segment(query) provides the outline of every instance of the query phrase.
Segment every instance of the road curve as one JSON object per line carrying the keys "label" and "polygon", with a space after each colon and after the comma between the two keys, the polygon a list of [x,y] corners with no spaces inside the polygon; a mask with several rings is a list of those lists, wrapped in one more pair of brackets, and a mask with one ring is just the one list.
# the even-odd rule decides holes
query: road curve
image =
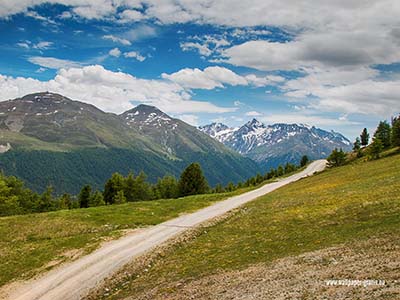
{"label": "road curve", "polygon": [[184,215],[152,227],[129,234],[117,240],[108,243],[96,251],[73,262],[64,265],[43,275],[43,276],[13,292],[8,298],[14,300],[72,300],[79,299],[87,294],[89,290],[97,285],[100,281],[109,276],[133,259],[181,233],[191,227],[197,226],[204,222],[212,219],[285,185],[323,170],[326,165],[326,160],[319,160],[312,163],[303,171],[275,182],[267,184],[257,189],[219,202],[190,214]]}

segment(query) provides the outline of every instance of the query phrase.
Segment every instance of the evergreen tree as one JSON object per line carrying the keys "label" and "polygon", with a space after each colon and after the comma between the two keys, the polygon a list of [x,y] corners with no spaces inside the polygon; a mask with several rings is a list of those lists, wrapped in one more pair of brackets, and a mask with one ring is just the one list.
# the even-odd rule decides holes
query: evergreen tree
{"label": "evergreen tree", "polygon": [[7,186],[5,180],[0,177],[0,216],[5,216],[10,215],[17,214],[20,212],[20,208],[18,204],[18,198],[16,195],[12,195],[11,192],[11,188]]}
{"label": "evergreen tree", "polygon": [[137,198],[138,190],[136,185],[136,181],[133,172],[132,173],[131,171],[125,179],[123,187],[124,195],[125,196],[127,201],[130,202],[136,201],[138,200]]}
{"label": "evergreen tree", "polygon": [[227,192],[231,192],[235,190],[235,184],[234,186],[233,182],[229,182],[225,188],[225,189]]}
{"label": "evergreen tree", "polygon": [[118,191],[116,195],[114,196],[113,203],[118,204],[122,204],[127,202],[127,200],[124,194],[123,190],[119,190],[121,191]]}
{"label": "evergreen tree", "polygon": [[147,180],[147,178],[146,174],[142,171],[141,171],[135,180],[136,192],[137,190],[136,195],[135,194],[137,200],[149,200],[153,198],[152,192],[151,188],[149,184],[146,180]]}
{"label": "evergreen tree", "polygon": [[221,193],[225,192],[225,191],[221,184],[219,182],[215,187],[213,191],[215,193]]}
{"label": "evergreen tree", "polygon": [[392,135],[391,140],[392,146],[397,147],[399,147],[400,145],[400,116],[393,118],[392,123]]}
{"label": "evergreen tree", "polygon": [[339,149],[335,148],[327,159],[329,166],[335,167],[340,166],[344,164],[346,160],[346,154],[342,149],[338,150]]}
{"label": "evergreen tree", "polygon": [[255,180],[256,178],[256,184],[262,183],[264,181],[264,177],[259,173],[257,173]]}
{"label": "evergreen tree", "polygon": [[288,174],[295,171],[296,170],[296,166],[290,163],[286,163],[284,171],[286,175],[287,174]]}
{"label": "evergreen tree", "polygon": [[267,176],[269,180],[270,179],[273,178],[277,176],[277,173],[275,169],[273,168],[271,168],[270,171],[269,171]]}
{"label": "evergreen tree", "polygon": [[302,156],[300,163],[301,168],[302,167],[306,166],[309,161],[309,159],[307,155],[303,155],[305,156]]}
{"label": "evergreen tree", "polygon": [[72,202],[71,195],[67,193],[64,193],[60,198],[58,202],[59,202],[59,209],[71,209],[72,207]]}
{"label": "evergreen tree", "polygon": [[104,200],[106,204],[113,204],[115,195],[120,191],[123,190],[125,183],[124,177],[120,174],[118,173],[114,173],[110,179],[106,182],[103,195],[104,196]]}
{"label": "evergreen tree", "polygon": [[386,121],[381,121],[378,126],[374,134],[374,139],[379,139],[384,149],[390,147],[391,143],[391,129],[390,124]]}
{"label": "evergreen tree", "polygon": [[50,211],[54,209],[54,203],[52,195],[53,190],[52,187],[48,187],[41,196],[37,198],[36,208],[35,211],[38,212],[43,212]]}
{"label": "evergreen tree", "polygon": [[279,177],[284,175],[284,168],[280,165],[279,164],[276,174],[277,172],[277,176]]}
{"label": "evergreen tree", "polygon": [[89,185],[85,185],[81,190],[78,196],[78,197],[80,208],[85,208],[89,207],[89,203],[91,196],[91,186]]}
{"label": "evergreen tree", "polygon": [[159,197],[164,199],[177,198],[179,195],[178,187],[178,183],[175,177],[167,175],[160,179],[159,179],[156,185],[156,190],[158,193]]}
{"label": "evergreen tree", "polygon": [[377,159],[379,158],[381,153],[383,150],[384,149],[383,144],[379,138],[374,138],[373,142],[370,147],[370,153],[373,159]]}
{"label": "evergreen tree", "polygon": [[360,150],[361,146],[361,143],[360,138],[357,137],[353,145],[353,151],[355,151],[355,152],[359,150]]}
{"label": "evergreen tree", "polygon": [[203,194],[207,192],[208,188],[208,184],[204,176],[199,163],[191,163],[182,173],[179,182],[179,192],[180,196],[194,195],[199,194]]}
{"label": "evergreen tree", "polygon": [[364,128],[360,136],[361,141],[361,145],[363,146],[367,146],[369,142],[369,134],[366,128]]}
{"label": "evergreen tree", "polygon": [[96,191],[96,192],[92,194],[89,200],[89,207],[92,207],[105,205],[105,203],[104,198],[102,193],[98,191]]}

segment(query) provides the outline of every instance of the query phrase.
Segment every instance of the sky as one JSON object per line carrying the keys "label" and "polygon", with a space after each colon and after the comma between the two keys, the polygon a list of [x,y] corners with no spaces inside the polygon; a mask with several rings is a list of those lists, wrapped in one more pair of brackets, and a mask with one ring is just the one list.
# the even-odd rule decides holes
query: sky
{"label": "sky", "polygon": [[121,113],[141,103],[152,105],[195,126],[216,122],[238,127],[254,117],[266,124],[281,123],[304,123],[325,129],[338,131],[353,140],[366,126],[372,133],[378,122],[400,114],[400,2],[395,0],[320,0],[316,1],[294,0],[143,0],[0,0],[0,101],[16,98],[30,93],[44,91],[56,92],[73,99],[93,104],[108,112]]}

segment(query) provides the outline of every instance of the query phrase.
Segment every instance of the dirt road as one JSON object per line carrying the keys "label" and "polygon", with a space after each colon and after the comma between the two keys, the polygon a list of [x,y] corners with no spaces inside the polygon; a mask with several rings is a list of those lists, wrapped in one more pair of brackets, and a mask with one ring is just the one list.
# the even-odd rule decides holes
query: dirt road
{"label": "dirt road", "polygon": [[79,299],[102,280],[115,272],[126,263],[179,234],[191,227],[197,226],[206,221],[210,220],[274,190],[287,184],[313,174],[324,169],[326,165],[326,160],[319,160],[310,164],[304,171],[276,182],[267,184],[255,190],[227,199],[193,213],[179,217],[149,228],[138,231],[106,244],[94,252],[80,259],[62,266],[45,274],[40,278],[22,287],[11,294],[8,299],[17,300],[54,300]]}

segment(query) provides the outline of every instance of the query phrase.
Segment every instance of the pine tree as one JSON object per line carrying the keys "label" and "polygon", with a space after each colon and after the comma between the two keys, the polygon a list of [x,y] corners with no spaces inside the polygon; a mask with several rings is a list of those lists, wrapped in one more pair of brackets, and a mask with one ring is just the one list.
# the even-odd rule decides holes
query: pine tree
{"label": "pine tree", "polygon": [[340,166],[344,164],[346,160],[346,154],[342,149],[338,150],[336,147],[332,152],[327,159],[328,163],[329,166],[334,167]]}
{"label": "pine tree", "polygon": [[393,118],[392,123],[392,133],[391,142],[392,146],[397,147],[399,147],[400,145],[400,116]]}
{"label": "pine tree", "polygon": [[59,208],[62,209],[71,209],[72,207],[72,202],[71,195],[67,193],[66,193],[62,195],[59,200]]}
{"label": "pine tree", "polygon": [[128,202],[138,201],[137,197],[138,191],[135,178],[133,172],[130,172],[125,180],[124,185],[124,189],[123,187],[124,194]]}
{"label": "pine tree", "polygon": [[361,141],[361,145],[363,146],[367,146],[369,142],[369,134],[366,128],[364,128],[360,136]]}
{"label": "pine tree", "polygon": [[121,191],[118,191],[116,195],[114,196],[113,203],[118,204],[122,204],[127,202],[127,200],[124,194],[123,190],[119,190]]}
{"label": "pine tree", "polygon": [[353,151],[355,151],[355,152],[359,150],[360,150],[361,146],[361,143],[360,138],[357,137],[353,145]]}
{"label": "pine tree", "polygon": [[378,126],[374,134],[374,139],[379,139],[384,149],[390,147],[391,143],[391,129],[390,124],[386,121],[381,121]]}
{"label": "pine tree", "polygon": [[146,180],[147,179],[147,175],[142,171],[141,171],[135,180],[135,183],[137,190],[136,198],[139,200],[148,200],[152,199],[153,195],[152,196],[151,188],[149,184]]}
{"label": "pine tree", "polygon": [[225,189],[227,192],[231,192],[235,190],[235,184],[234,186],[233,182],[229,182],[225,188]]}
{"label": "pine tree", "polygon": [[160,197],[164,199],[177,198],[179,195],[178,187],[178,183],[175,177],[167,175],[160,179],[159,179],[156,185],[156,189]]}
{"label": "pine tree", "polygon": [[1,177],[0,178],[0,216],[5,216],[10,215],[17,214],[21,211],[20,210],[18,203],[18,198],[16,195],[12,195],[11,193],[11,189]]}
{"label": "pine tree", "polygon": [[214,191],[216,193],[223,193],[225,191],[221,184],[219,183],[215,186]]}
{"label": "pine tree", "polygon": [[48,187],[43,193],[37,200],[38,200],[35,211],[38,212],[43,212],[50,211],[54,209],[54,203],[52,195],[53,191],[52,187]]}
{"label": "pine tree", "polygon": [[300,163],[300,166],[303,167],[309,162],[309,159],[307,155],[303,155],[305,156],[302,156]]}
{"label": "pine tree", "polygon": [[203,194],[207,192],[209,187],[207,182],[200,167],[199,163],[191,163],[182,173],[179,182],[179,192],[180,196],[194,195],[199,194]]}
{"label": "pine tree", "polygon": [[89,203],[91,196],[91,186],[89,185],[85,185],[81,190],[78,196],[79,204],[80,204],[80,208],[85,208],[89,207]]}
{"label": "pine tree", "polygon": [[124,177],[120,174],[118,173],[114,173],[110,179],[106,182],[103,195],[104,196],[104,200],[106,204],[113,204],[115,195],[124,188],[125,181]]}
{"label": "pine tree", "polygon": [[279,177],[284,175],[284,169],[280,164],[277,169],[277,176]]}
{"label": "pine tree", "polygon": [[92,194],[89,200],[89,207],[92,207],[105,205],[105,200],[104,202],[103,194],[101,192],[97,191],[96,192]]}
{"label": "pine tree", "polygon": [[370,153],[373,159],[377,159],[379,158],[381,153],[383,150],[384,149],[383,144],[379,138],[374,138],[373,143],[371,145],[370,149]]}

